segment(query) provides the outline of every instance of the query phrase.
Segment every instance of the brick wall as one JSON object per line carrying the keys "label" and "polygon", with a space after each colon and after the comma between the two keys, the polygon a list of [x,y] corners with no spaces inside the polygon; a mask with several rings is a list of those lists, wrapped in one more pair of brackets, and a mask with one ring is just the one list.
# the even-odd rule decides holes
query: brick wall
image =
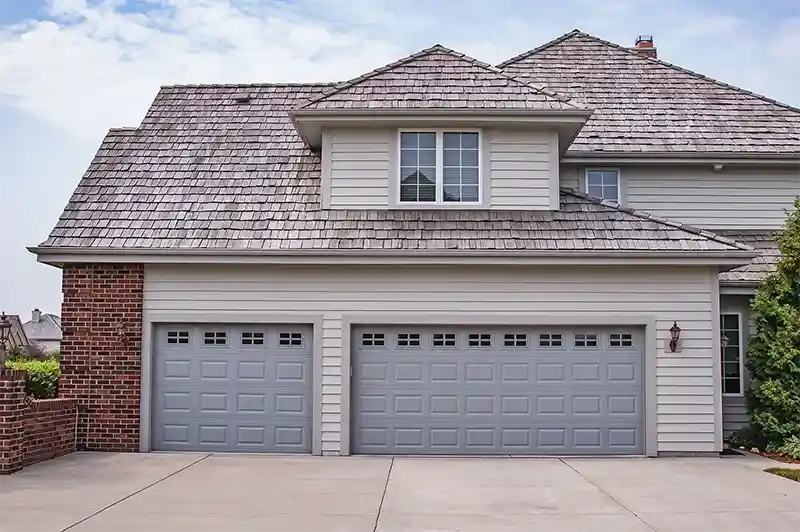
{"label": "brick wall", "polygon": [[6,370],[0,372],[0,474],[9,474],[21,469],[24,455],[24,440],[23,436],[24,424],[24,414],[26,407],[24,385],[25,387],[25,372]]}
{"label": "brick wall", "polygon": [[63,300],[62,309],[63,336],[60,354],[62,376],[59,385],[59,396],[75,399],[78,407],[78,422],[77,443],[78,449],[106,451],[138,451],[139,440],[142,310],[144,271],[142,264],[70,264],[63,266],[62,277]]}
{"label": "brick wall", "polygon": [[76,417],[77,411],[75,399],[59,399],[34,400],[24,412],[24,451],[23,465],[29,465],[73,452],[76,445]]}

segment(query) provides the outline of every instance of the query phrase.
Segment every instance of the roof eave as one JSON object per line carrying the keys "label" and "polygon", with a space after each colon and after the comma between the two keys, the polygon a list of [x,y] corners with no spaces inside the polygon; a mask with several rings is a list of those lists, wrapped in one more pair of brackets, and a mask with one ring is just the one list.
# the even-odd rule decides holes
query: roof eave
{"label": "roof eave", "polygon": [[114,262],[159,263],[212,263],[336,264],[351,264],[446,263],[517,264],[585,264],[604,263],[713,265],[732,268],[748,264],[758,253],[738,249],[713,251],[636,251],[614,250],[585,251],[553,250],[505,250],[493,251],[456,249],[417,251],[409,250],[304,249],[288,250],[240,249],[212,249],[86,248],[30,247],[29,251],[36,255],[39,262],[58,266],[69,263]]}
{"label": "roof eave", "polygon": [[559,135],[559,146],[563,154],[582,128],[593,111],[584,109],[544,110],[480,108],[482,109],[333,109],[317,110],[297,109],[288,112],[292,124],[305,143],[312,148],[321,147],[321,132],[324,127],[375,127],[381,123],[389,127],[425,127],[446,126],[450,123],[463,125],[468,123],[470,127],[493,126],[512,123],[551,127],[557,130]]}
{"label": "roof eave", "polygon": [[800,165],[800,152],[659,152],[594,152],[572,151],[568,150],[563,157],[564,162],[581,163],[594,163],[598,162],[609,163],[677,164],[694,164],[698,163],[719,164],[763,164]]}

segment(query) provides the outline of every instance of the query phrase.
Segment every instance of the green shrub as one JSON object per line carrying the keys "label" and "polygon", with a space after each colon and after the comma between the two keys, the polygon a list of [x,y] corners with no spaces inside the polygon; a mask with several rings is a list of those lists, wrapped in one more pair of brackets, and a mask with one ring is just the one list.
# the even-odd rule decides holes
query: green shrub
{"label": "green shrub", "polygon": [[800,437],[796,436],[792,436],[780,445],[769,445],[767,450],[796,460],[800,460]]}
{"label": "green shrub", "polygon": [[47,399],[57,397],[58,391],[58,382],[60,375],[60,366],[58,361],[53,358],[44,360],[30,359],[17,359],[8,361],[6,365],[10,369],[27,371],[27,376],[25,389],[28,396],[38,399]]}
{"label": "green shrub", "polygon": [[761,448],[767,445],[780,446],[794,438],[800,438],[800,198],[794,204],[795,211],[790,213],[783,230],[776,239],[782,255],[777,264],[777,271],[765,279],[757,291],[753,305],[757,333],[751,340],[748,352],[747,367],[752,377],[751,387],[747,394],[748,404],[751,415],[750,426]]}

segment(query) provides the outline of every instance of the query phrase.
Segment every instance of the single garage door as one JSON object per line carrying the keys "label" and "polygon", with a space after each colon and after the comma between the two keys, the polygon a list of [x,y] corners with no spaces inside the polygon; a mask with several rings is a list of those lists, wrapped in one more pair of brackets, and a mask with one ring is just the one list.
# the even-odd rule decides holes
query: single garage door
{"label": "single garage door", "polygon": [[152,447],[158,450],[240,451],[253,452],[311,452],[312,397],[312,327],[303,325],[170,324],[157,326],[155,330]]}
{"label": "single garage door", "polygon": [[644,454],[643,376],[644,330],[628,328],[526,327],[465,327],[357,326],[352,333],[353,377],[352,451],[359,454]]}

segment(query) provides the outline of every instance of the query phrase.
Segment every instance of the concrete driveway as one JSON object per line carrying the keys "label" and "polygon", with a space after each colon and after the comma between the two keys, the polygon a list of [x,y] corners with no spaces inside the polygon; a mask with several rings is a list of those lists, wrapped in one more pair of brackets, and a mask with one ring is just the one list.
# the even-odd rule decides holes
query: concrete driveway
{"label": "concrete driveway", "polygon": [[337,458],[186,454],[110,454],[78,453],[31,467],[0,481],[0,529],[5,532],[92,531],[218,531],[389,532],[459,531],[463,532],[574,531],[677,531],[708,530],[776,532],[800,530],[800,484],[768,474],[737,459],[643,459],[401,458],[361,457]]}

